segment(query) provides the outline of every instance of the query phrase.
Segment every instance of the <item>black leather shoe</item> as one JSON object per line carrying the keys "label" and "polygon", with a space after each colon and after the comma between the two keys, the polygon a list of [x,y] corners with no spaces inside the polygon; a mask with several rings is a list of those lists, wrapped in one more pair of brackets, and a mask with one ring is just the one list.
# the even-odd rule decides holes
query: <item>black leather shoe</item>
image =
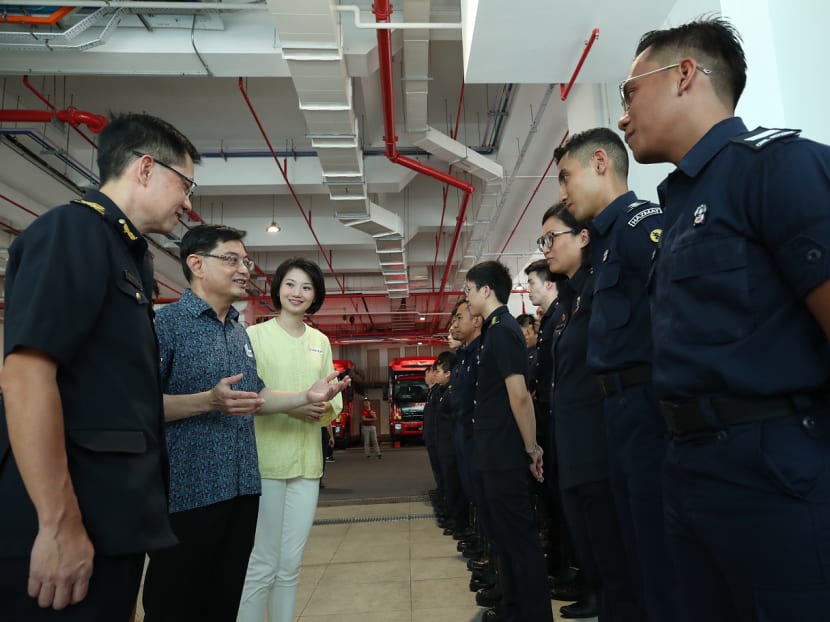
{"label": "black leather shoe", "polygon": [[493,582],[485,579],[481,579],[474,577],[470,580],[470,592],[477,592],[480,590],[485,590],[489,588],[493,587]]}
{"label": "black leather shoe", "polygon": [[450,536],[454,534],[456,532],[450,527],[445,527],[442,532],[444,536]]}
{"label": "black leather shoe", "polygon": [[499,586],[493,586],[493,587],[481,589],[476,592],[476,604],[483,607],[495,607],[502,600],[502,593]]}
{"label": "black leather shoe", "polygon": [[458,551],[463,553],[466,549],[476,548],[480,548],[480,543],[476,540],[462,540],[457,542],[456,547]]}
{"label": "black leather shoe", "polygon": [[467,570],[473,571],[485,569],[489,569],[490,564],[488,559],[468,559],[467,564]]}
{"label": "black leather shoe", "polygon": [[586,595],[586,590],[578,587],[574,582],[570,584],[563,584],[550,589],[550,597],[553,600],[568,601],[578,601]]}
{"label": "black leather shoe", "polygon": [[466,548],[461,552],[462,556],[468,559],[480,558],[485,552],[483,548],[477,547],[471,548]]}
{"label": "black leather shoe", "polygon": [[560,616],[564,618],[573,619],[590,618],[598,616],[598,604],[596,594],[592,592],[573,604],[564,606],[560,608]]}
{"label": "black leather shoe", "polygon": [[490,622],[504,622],[504,617],[499,614],[497,608],[491,608],[484,611],[481,616],[480,620]]}
{"label": "black leather shoe", "polygon": [[458,541],[475,539],[476,533],[468,529],[457,529],[453,534],[453,539]]}

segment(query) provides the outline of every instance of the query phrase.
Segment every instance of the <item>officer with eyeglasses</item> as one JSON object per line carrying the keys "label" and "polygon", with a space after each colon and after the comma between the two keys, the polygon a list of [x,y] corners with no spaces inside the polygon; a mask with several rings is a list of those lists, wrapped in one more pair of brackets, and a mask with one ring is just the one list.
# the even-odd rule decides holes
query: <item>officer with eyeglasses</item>
{"label": "officer with eyeglasses", "polygon": [[708,622],[827,621],[830,601],[830,240],[830,147],[798,137],[799,130],[758,128],[750,132],[734,111],[746,83],[747,65],[739,34],[725,19],[710,18],[644,34],[637,46],[629,77],[624,83],[624,112],[618,124],[638,162],[669,162],[677,166],[658,187],[665,225],[650,280],[654,352],[653,381],[670,438],[664,470],[664,497],[667,536],[691,618]]}
{"label": "officer with eyeglasses", "polygon": [[79,199],[44,212],[16,238],[10,249],[5,281],[4,366],[2,376],[3,410],[0,416],[0,503],[3,515],[0,543],[0,617],[9,620],[128,620],[135,604],[146,552],[172,546],[177,542],[168,520],[166,488],[168,473],[156,339],[152,312],[153,268],[145,234],[170,232],[192,205],[179,176],[191,177],[199,155],[190,141],[168,122],[145,114],[126,114],[113,117],[98,138],[97,162],[101,185]]}

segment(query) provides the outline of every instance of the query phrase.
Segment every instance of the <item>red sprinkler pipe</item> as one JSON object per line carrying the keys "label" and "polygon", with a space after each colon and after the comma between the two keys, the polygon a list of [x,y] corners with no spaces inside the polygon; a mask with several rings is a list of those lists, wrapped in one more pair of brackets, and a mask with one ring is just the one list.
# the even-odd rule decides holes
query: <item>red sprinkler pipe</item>
{"label": "red sprinkler pipe", "polygon": [[[42,94],[29,83],[28,75],[23,76],[23,84],[53,111],[57,112],[56,107]],[[88,143],[96,150],[98,145],[85,134],[76,125],[69,125]],[[105,118],[101,117],[104,121],[104,127],[107,122]],[[99,130],[95,133],[98,133],[102,130]]]}
{"label": "red sprinkler pipe", "polygon": [[[470,197],[474,190],[473,186],[448,174],[428,166],[414,159],[398,154],[394,110],[394,99],[392,83],[392,66],[391,33],[388,29],[378,29],[377,34],[380,78],[384,116],[384,141],[386,145],[385,153],[389,160],[462,190],[465,194],[456,221],[456,229],[448,253],[445,268],[437,297],[438,306],[445,292],[453,259],[465,220]],[[389,23],[392,12],[390,0],[375,0],[371,8],[378,23]]]}
{"label": "red sprinkler pipe", "polygon": [[[500,259],[526,213],[529,207],[539,190],[555,160],[555,149],[551,159],[535,188],[518,218],[515,225],[512,230],[499,253],[497,260]],[[562,146],[568,138],[570,132],[566,131],[566,132],[557,148]]]}
{"label": "red sprinkler pipe", "polygon": [[329,257],[318,238],[316,233],[312,226],[310,214],[306,213],[293,187],[286,175],[287,163],[285,168],[280,163],[275,151],[261,123],[245,90],[242,77],[238,78],[238,86],[255,122],[258,127],[287,186],[321,253],[333,277],[340,288],[341,292],[345,294],[345,285],[341,282],[336,273]]}
{"label": "red sprinkler pipe", "polygon": [[599,33],[599,28],[594,28],[586,44],[582,54],[567,86],[565,85],[560,85],[560,96],[562,101],[566,100],[583,65],[594,43],[598,39]]}
{"label": "red sprinkler pipe", "polygon": [[75,128],[83,124],[88,126],[91,131],[96,134],[100,133],[108,122],[105,117],[71,107],[64,110],[0,110],[0,121],[19,122],[32,122],[47,123],[55,119],[68,124]]}

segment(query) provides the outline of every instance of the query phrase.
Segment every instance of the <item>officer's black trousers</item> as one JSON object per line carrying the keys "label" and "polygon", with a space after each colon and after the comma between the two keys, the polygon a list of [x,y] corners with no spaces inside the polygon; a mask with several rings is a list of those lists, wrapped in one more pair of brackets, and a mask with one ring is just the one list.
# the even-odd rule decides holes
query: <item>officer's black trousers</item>
{"label": "officer's black trousers", "polygon": [[720,431],[684,435],[670,442],[665,468],[664,493],[668,539],[678,571],[678,580],[694,619],[715,622],[823,621],[830,619],[830,412],[817,411],[790,417],[732,426]]}
{"label": "officer's black trousers", "polygon": [[600,590],[600,619],[604,622],[642,622],[642,616],[633,585],[630,579],[629,567],[620,531],[614,499],[607,480],[582,485],[562,490],[563,508],[573,540],[580,569],[589,587]]}
{"label": "officer's black trousers", "polygon": [[528,488],[527,468],[480,471],[483,494],[483,508],[486,513],[486,522],[499,558],[503,599],[506,606],[506,619],[528,622],[552,622],[552,611],[548,589],[546,568],[531,510]]}
{"label": "officer's black trousers", "polygon": [[651,383],[646,383],[627,388],[605,399],[604,408],[608,430],[610,483],[616,503],[623,537],[639,599],[646,613],[648,622],[660,622],[664,620],[675,622],[691,622],[689,610],[682,601],[674,566],[670,556],[666,539],[662,490],[662,475],[668,442],[665,426],[659,412]]}
{"label": "officer's black trousers", "polygon": [[30,561],[28,557],[19,559],[0,559],[0,619],[16,622],[95,622],[128,621],[136,603],[144,564],[144,554],[116,556],[96,556],[93,561],[93,571],[86,599],[59,611],[39,607],[36,600],[28,596],[27,587]]}

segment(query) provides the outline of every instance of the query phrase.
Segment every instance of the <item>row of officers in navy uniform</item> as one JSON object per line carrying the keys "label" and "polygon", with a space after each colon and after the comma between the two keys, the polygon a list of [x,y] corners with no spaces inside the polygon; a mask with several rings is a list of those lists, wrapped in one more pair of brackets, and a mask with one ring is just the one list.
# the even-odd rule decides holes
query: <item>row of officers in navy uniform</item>
{"label": "row of officers in navy uniform", "polygon": [[[799,130],[748,128],[733,113],[746,81],[746,65],[739,34],[722,18],[708,18],[642,36],[628,78],[620,84],[623,113],[618,125],[638,163],[672,162],[677,168],[658,186],[659,205],[642,200],[627,188],[628,153],[617,133],[602,127],[575,134],[557,150],[559,201],[544,213],[538,245],[545,258],[526,268],[529,298],[544,309],[533,365],[529,367],[521,330],[506,308],[511,276],[497,261],[478,264],[467,273],[467,297],[453,312],[452,335],[463,343],[454,361],[438,359],[448,387],[436,391],[438,462],[449,532],[466,527],[456,502],[460,487],[477,508],[478,523],[497,556],[502,595],[484,619],[537,622],[551,619],[546,567],[531,506],[532,481],[546,481],[547,505],[563,515],[585,593],[594,595],[600,621],[717,622],[817,621],[830,619],[830,311],[830,148],[799,137]],[[461,487],[447,482],[455,469]],[[562,608],[565,617],[587,611]],[[440,460],[452,446],[453,460]]]}

